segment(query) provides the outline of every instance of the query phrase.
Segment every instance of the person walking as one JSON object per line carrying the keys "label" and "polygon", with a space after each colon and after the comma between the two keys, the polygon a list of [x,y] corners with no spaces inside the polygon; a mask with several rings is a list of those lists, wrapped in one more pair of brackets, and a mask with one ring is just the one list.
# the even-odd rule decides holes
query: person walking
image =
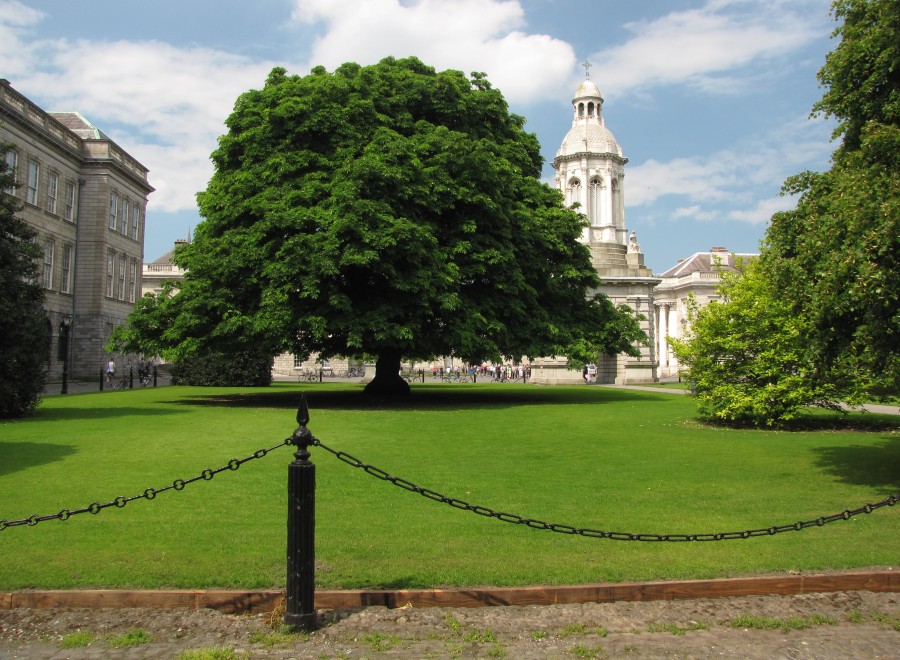
{"label": "person walking", "polygon": [[106,369],[106,383],[110,385],[113,381],[115,374],[115,363],[113,358],[110,358],[107,364]]}

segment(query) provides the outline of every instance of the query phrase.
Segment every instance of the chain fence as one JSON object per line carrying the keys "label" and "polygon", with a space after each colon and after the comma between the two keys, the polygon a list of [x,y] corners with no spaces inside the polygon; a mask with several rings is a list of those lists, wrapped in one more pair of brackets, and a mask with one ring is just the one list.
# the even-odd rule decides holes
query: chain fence
{"label": "chain fence", "polygon": [[867,514],[886,506],[893,506],[900,500],[899,496],[890,496],[884,500],[834,514],[813,519],[763,528],[724,532],[682,534],[635,533],[576,527],[571,525],[547,522],[493,509],[448,496],[392,475],[345,452],[333,449],[314,438],[311,444],[320,447],[352,467],[361,469],[370,475],[405,490],[419,494],[428,499],[465,511],[504,522],[557,533],[603,539],[624,541],[664,542],[721,541],[773,535],[791,531],[799,531],[812,527],[818,527],[841,520],[846,520],[861,514]]}
{"label": "chain fence", "polygon": [[158,495],[170,490],[181,491],[188,485],[201,480],[210,481],[215,475],[225,471],[236,471],[246,462],[262,458],[272,451],[286,445],[292,444],[292,438],[289,438],[269,448],[259,449],[251,455],[241,459],[233,458],[225,465],[217,469],[205,469],[197,476],[187,479],[177,479],[171,484],[162,488],[148,488],[140,494],[129,497],[120,496],[109,502],[101,503],[96,501],[85,507],[76,509],[63,509],[57,513],[42,516],[34,515],[24,519],[14,520],[0,520],[0,531],[12,527],[24,525],[33,526],[41,522],[52,520],[59,520],[64,521],[75,515],[86,513],[95,515],[104,509],[111,507],[122,508],[132,501],[141,499],[152,500]]}

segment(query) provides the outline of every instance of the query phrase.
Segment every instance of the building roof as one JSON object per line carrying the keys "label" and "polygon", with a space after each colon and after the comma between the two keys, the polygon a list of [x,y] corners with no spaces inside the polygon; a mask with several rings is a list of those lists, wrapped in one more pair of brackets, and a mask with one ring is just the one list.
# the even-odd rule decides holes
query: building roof
{"label": "building roof", "polygon": [[67,128],[84,140],[99,139],[109,140],[110,138],[101,131],[82,115],[77,112],[48,112],[47,114],[53,117]]}
{"label": "building roof", "polygon": [[745,259],[754,258],[758,254],[746,253],[732,253],[724,248],[713,248],[707,252],[697,252],[687,259],[683,259],[677,264],[663,273],[658,277],[667,278],[681,277],[696,272],[708,273],[726,271],[732,272],[736,270],[733,257]]}

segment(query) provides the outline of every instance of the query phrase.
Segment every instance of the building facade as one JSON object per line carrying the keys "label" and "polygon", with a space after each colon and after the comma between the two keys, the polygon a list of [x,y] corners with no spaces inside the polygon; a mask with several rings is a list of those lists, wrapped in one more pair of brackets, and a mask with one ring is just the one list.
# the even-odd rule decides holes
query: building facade
{"label": "building facade", "polygon": [[47,353],[48,381],[60,381],[64,374],[75,379],[97,379],[103,364],[112,356],[124,367],[130,356],[108,355],[104,349],[115,325],[122,324],[140,295],[146,204],[152,189],[146,168],[77,112],[46,112],[13,89],[8,80],[0,80],[0,140],[4,159],[14,173],[17,186],[3,193],[17,196],[24,207],[19,214],[37,233],[37,241],[43,250],[41,278],[45,291],[45,307],[52,338]]}
{"label": "building facade", "polygon": [[689,329],[688,306],[692,297],[701,307],[720,298],[717,290],[724,272],[736,272],[741,261],[754,258],[758,255],[732,253],[723,247],[713,247],[709,252],[697,252],[689,258],[684,259],[661,275],[661,283],[655,288],[653,313],[658,331],[656,342],[656,353],[659,357],[658,375],[662,379],[674,379],[679,376],[680,364],[671,349],[670,338],[682,338]]}

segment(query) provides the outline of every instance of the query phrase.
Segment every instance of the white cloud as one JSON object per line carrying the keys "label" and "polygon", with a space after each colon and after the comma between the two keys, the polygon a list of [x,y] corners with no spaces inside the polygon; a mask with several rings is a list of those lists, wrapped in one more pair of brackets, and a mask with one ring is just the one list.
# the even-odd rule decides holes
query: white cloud
{"label": "white cloud", "polygon": [[30,69],[33,47],[21,38],[21,34],[28,34],[30,28],[38,24],[45,15],[41,12],[26,6],[17,0],[2,0],[0,4],[0,61],[2,65],[1,75],[10,79],[14,79],[22,75]]}
{"label": "white cloud", "polygon": [[139,159],[150,171],[150,182],[157,189],[149,201],[154,210],[169,211],[196,208],[196,193],[205,188],[212,171],[209,155],[215,149],[217,137],[225,131],[224,120],[230,113],[237,96],[248,89],[261,87],[273,64],[254,62],[246,58],[206,48],[178,48],[162,42],[92,42],[81,40],[75,42],[44,42],[34,49],[32,66],[35,70],[28,77],[28,93],[42,97],[48,110],[77,110],[132,154],[140,154]]}
{"label": "white cloud", "polygon": [[759,200],[755,205],[747,209],[730,211],[727,215],[728,219],[735,220],[752,224],[764,224],[768,222],[774,213],[795,208],[796,200],[786,196],[782,196]]}
{"label": "white cloud", "polygon": [[678,158],[663,162],[651,159],[643,163],[629,166],[626,182],[628,206],[649,207],[665,199],[687,202],[670,213],[672,219],[684,218],[739,221],[755,224],[766,222],[774,212],[793,208],[794,200],[778,195],[785,178],[808,168],[825,169],[833,146],[826,141],[833,125],[831,121],[802,117],[773,128],[765,134],[754,136],[734,146],[708,155]]}
{"label": "white cloud", "polygon": [[524,25],[524,12],[518,0],[414,0],[402,3],[398,0],[368,0],[356,3],[349,12],[346,5],[328,0],[295,0],[293,19],[309,23],[325,23],[326,33],[313,43],[309,66],[322,65],[331,70],[347,60],[369,65],[387,56],[403,57],[414,55],[436,69],[459,69],[467,74],[476,71],[486,72],[490,81],[512,103],[525,103],[542,98],[555,98],[567,85],[576,61],[574,51],[568,43],[543,34],[529,34],[520,30]]}
{"label": "white cloud", "polygon": [[[592,54],[591,60],[601,64],[603,85],[618,95],[658,85],[687,84],[708,92],[729,93],[745,89],[748,81],[730,74],[752,63],[782,57],[829,33],[831,28],[827,22],[826,0],[710,0],[698,9],[672,12],[660,18],[629,23],[625,26],[634,36],[624,43]],[[809,6],[821,7],[823,11],[807,11]]]}

